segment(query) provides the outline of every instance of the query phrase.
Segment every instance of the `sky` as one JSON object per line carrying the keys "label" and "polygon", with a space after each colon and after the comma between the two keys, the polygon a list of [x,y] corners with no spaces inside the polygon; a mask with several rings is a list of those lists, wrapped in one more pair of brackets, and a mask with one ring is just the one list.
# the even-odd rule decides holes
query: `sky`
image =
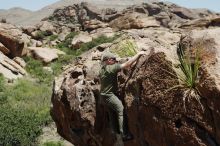
{"label": "sky", "polygon": [[[20,7],[34,11],[38,10],[48,5],[56,2],[60,0],[0,0],[0,9],[8,9],[14,7]],[[219,12],[220,12],[220,0],[167,0],[165,1],[169,1],[188,8],[207,8],[214,11]],[[160,0],[163,1],[165,0]]]}

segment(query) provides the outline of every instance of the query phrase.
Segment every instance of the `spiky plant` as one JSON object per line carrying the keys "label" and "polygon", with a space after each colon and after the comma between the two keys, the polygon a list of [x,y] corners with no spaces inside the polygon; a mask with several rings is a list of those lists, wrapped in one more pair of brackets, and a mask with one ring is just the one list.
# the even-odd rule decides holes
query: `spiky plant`
{"label": "spiky plant", "polygon": [[201,61],[201,51],[203,46],[199,43],[195,44],[191,47],[188,46],[190,45],[184,45],[183,40],[185,38],[181,37],[180,41],[177,48],[177,53],[180,64],[180,68],[182,72],[177,74],[179,81],[180,79],[180,85],[178,86],[184,88],[183,100],[184,106],[185,111],[186,109],[186,105],[185,107],[186,99],[189,101],[194,98],[195,99],[196,99],[203,109],[203,107],[200,101],[201,95],[198,89],[199,76],[199,72],[201,67],[202,62]]}
{"label": "spiky plant", "polygon": [[130,39],[126,39],[121,41],[113,48],[112,47],[112,52],[118,55],[118,56],[123,58],[124,57],[129,57],[134,56],[137,52],[137,46],[134,40]]}

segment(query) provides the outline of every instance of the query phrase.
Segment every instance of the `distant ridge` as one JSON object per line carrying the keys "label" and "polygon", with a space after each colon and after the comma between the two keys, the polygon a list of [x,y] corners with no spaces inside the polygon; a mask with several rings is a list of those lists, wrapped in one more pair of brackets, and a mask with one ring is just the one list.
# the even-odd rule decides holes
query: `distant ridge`
{"label": "distant ridge", "polygon": [[[18,8],[18,7],[7,10],[1,10],[0,8],[0,21],[2,18],[6,18],[7,22],[14,24],[18,26],[29,26],[34,25],[40,22],[43,18],[47,17],[53,13],[55,9],[66,6],[72,5],[77,3],[86,2],[93,4],[94,4],[100,8],[114,8],[118,10],[121,10],[129,6],[137,4],[140,4],[144,2],[157,2],[160,0],[61,0],[53,4],[46,6],[43,8],[37,11],[32,11],[21,8]],[[197,9],[194,11],[205,11],[203,10]]]}

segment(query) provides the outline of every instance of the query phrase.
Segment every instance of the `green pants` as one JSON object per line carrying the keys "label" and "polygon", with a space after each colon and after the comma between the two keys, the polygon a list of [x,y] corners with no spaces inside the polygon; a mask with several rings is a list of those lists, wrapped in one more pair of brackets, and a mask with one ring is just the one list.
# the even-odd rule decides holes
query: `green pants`
{"label": "green pants", "polygon": [[[122,103],[117,96],[113,93],[109,93],[105,94],[101,93],[101,96],[105,105],[108,107],[110,121],[111,123],[111,128],[112,126],[113,130],[118,131],[118,129],[121,134],[123,133],[123,113],[124,107]],[[117,121],[117,123],[114,122]]]}

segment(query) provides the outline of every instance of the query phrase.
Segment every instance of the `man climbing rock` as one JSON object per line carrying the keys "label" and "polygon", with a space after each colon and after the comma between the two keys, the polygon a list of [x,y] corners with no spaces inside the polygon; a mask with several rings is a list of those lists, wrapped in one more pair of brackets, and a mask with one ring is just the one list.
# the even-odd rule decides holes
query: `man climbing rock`
{"label": "man climbing rock", "polygon": [[[124,115],[123,113],[124,107],[121,101],[117,96],[117,74],[121,69],[125,69],[132,65],[135,61],[137,61],[140,56],[146,54],[146,52],[142,51],[141,51],[126,62],[122,64],[117,63],[116,58],[113,53],[108,52],[104,53],[102,57],[102,67],[100,71],[101,89],[100,91],[101,97],[104,103],[107,107],[109,112],[109,116],[111,124],[112,129],[116,131],[117,131],[121,134],[123,141],[132,140],[134,136],[130,133],[128,129],[123,129],[123,125],[126,124],[124,119]],[[117,121],[117,123],[114,122],[114,117]],[[115,113],[116,115],[116,117],[115,117]]]}

